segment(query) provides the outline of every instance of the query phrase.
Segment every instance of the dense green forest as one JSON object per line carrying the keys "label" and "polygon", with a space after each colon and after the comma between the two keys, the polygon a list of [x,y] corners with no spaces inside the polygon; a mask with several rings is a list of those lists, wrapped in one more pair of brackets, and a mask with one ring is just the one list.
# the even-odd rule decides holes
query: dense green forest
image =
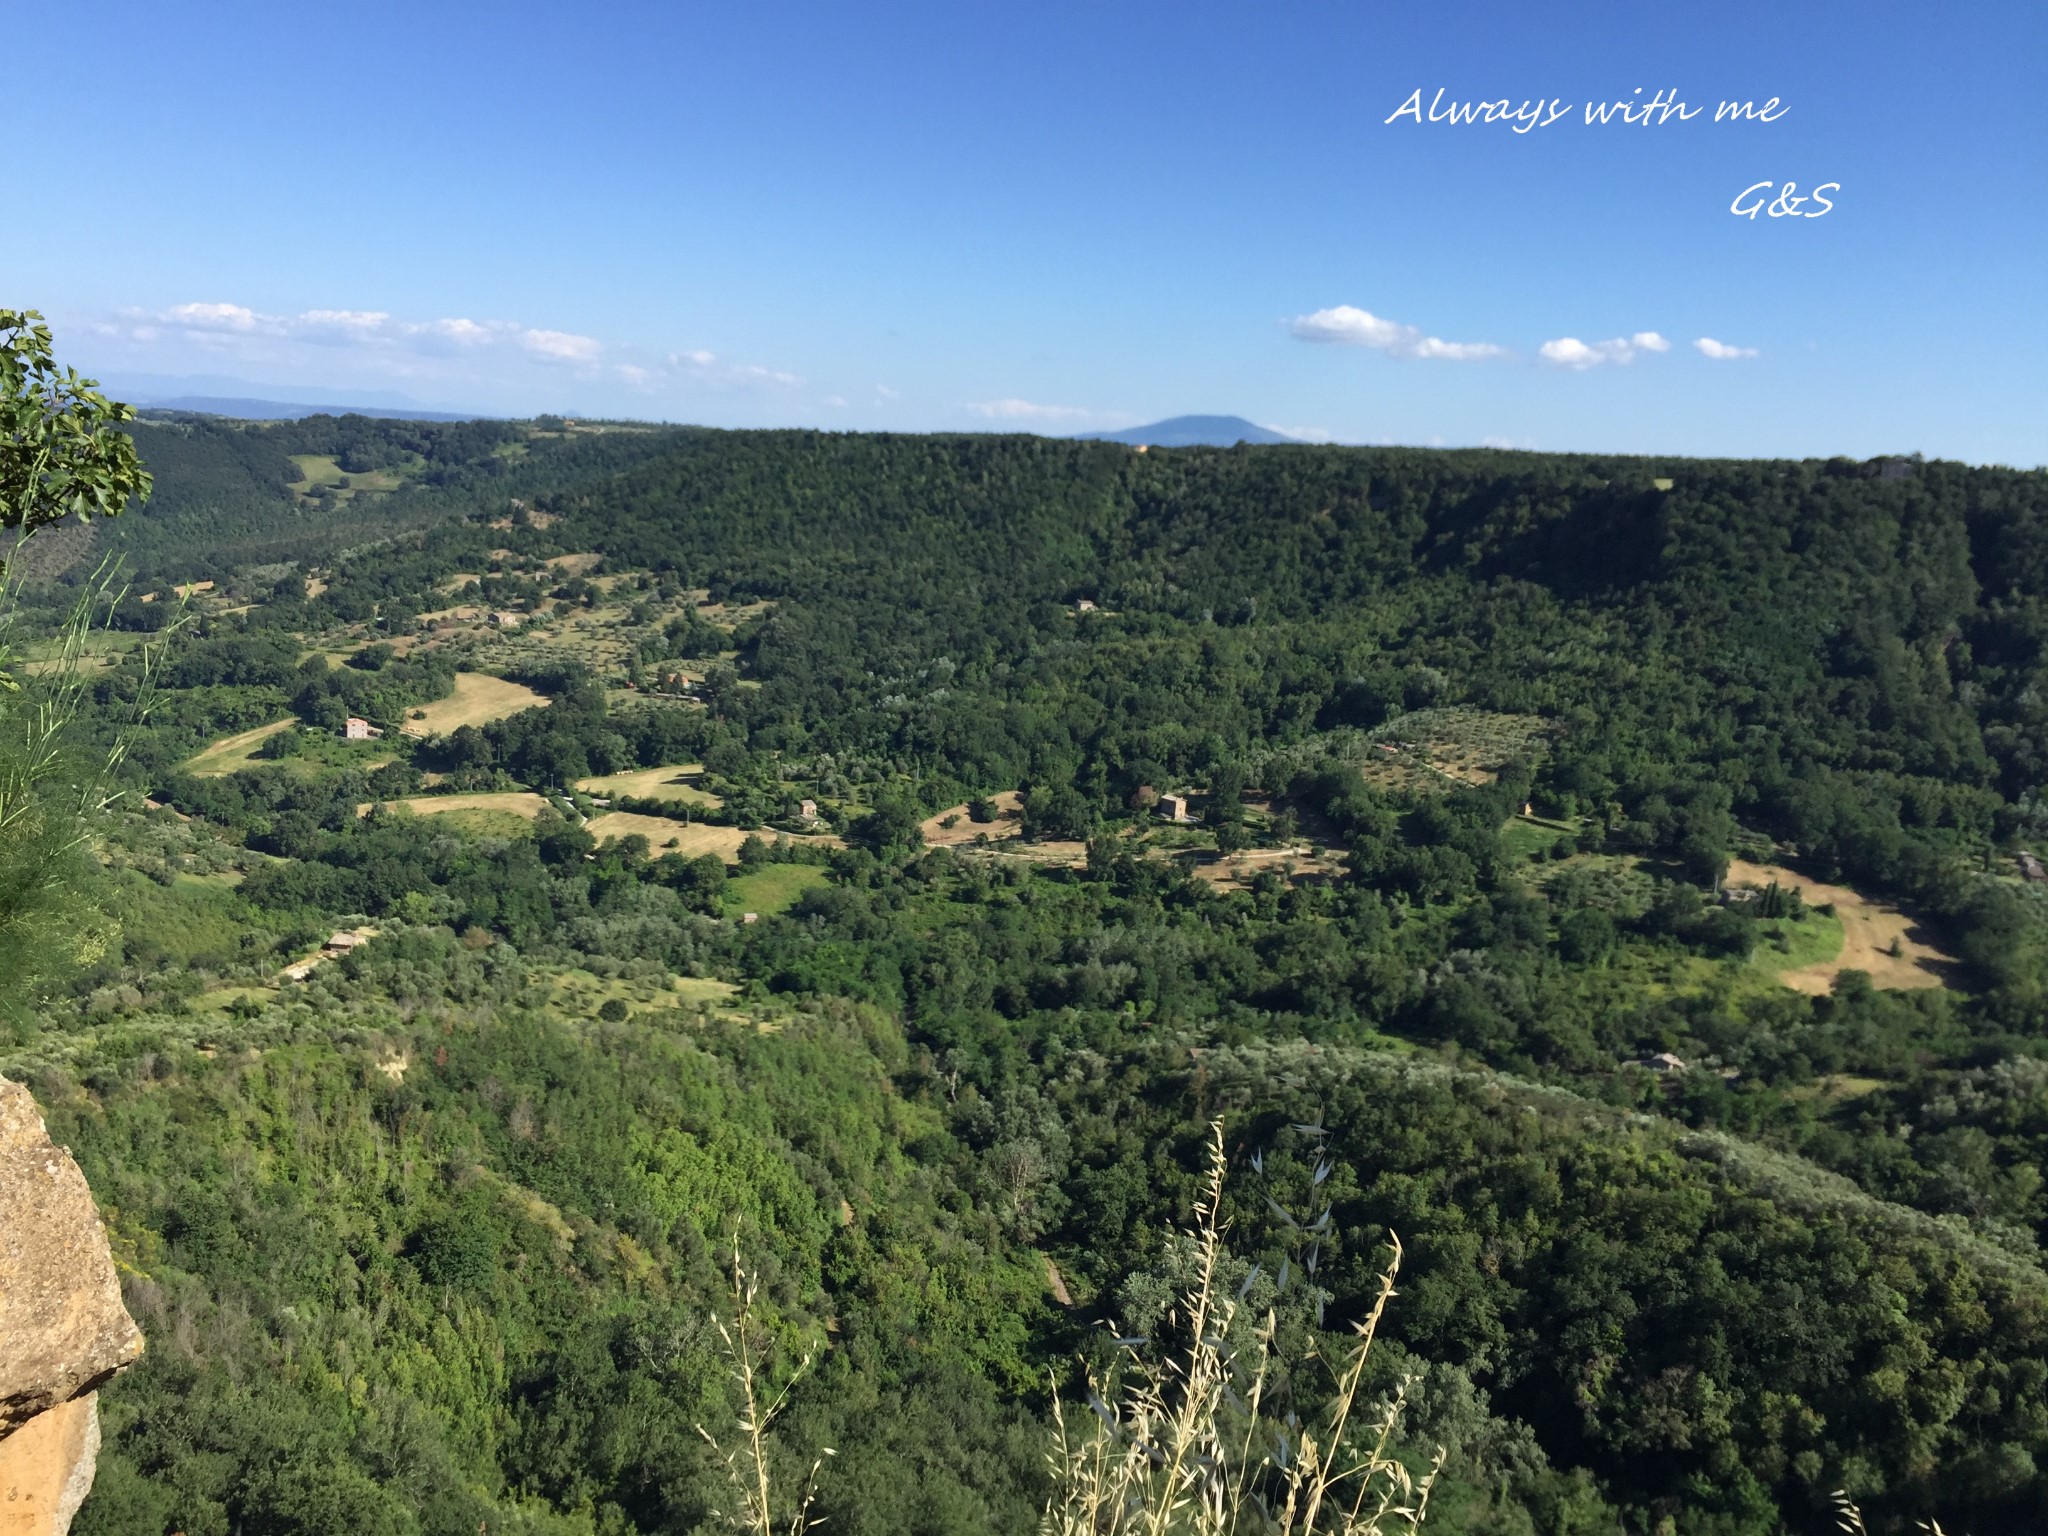
{"label": "dense green forest", "polygon": [[[1045,1504],[1048,1400],[1124,1337],[1163,1348],[1209,1122],[1224,1121],[1235,1285],[1287,1343],[1281,1402],[1314,1400],[1308,1343],[1342,1335],[1370,1304],[1391,1233],[1408,1254],[1370,1390],[1415,1373],[1399,1449],[1418,1469],[1445,1450],[1429,1526],[1455,1532],[1739,1536],[1832,1530],[1838,1488],[1882,1531],[2030,1532],[2048,1498],[2048,882],[2028,877],[2048,838],[2048,474],[1906,460],[1795,463],[1284,447],[1134,451],[1116,443],[317,419],[256,427],[191,418],[134,427],[158,495],[97,535],[138,573],[82,671],[81,753],[121,739],[127,796],[99,820],[94,939],[0,1028],[0,1069],[27,1081],[100,1197],[150,1352],[105,1393],[106,1449],[81,1532],[653,1532],[719,1530],[725,1478],[697,1426],[723,1434],[735,1414],[720,1338],[734,1241],[761,1284],[775,1381],[796,1380],[774,1449],[792,1486],[817,1455],[820,1528],[857,1533],[1030,1532]],[[51,625],[92,564],[60,528],[29,541],[26,620]],[[310,963],[337,930],[369,941]]]}

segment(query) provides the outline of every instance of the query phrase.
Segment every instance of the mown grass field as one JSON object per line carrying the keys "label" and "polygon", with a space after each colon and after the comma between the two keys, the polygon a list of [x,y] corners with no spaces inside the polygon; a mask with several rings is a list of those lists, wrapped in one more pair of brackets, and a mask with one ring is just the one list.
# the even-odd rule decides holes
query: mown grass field
{"label": "mown grass field", "polygon": [[586,822],[586,830],[601,843],[637,834],[647,837],[653,856],[673,852],[689,859],[713,853],[729,863],[736,862],[739,848],[751,833],[744,829],[697,824],[688,826],[670,819],[625,812],[605,812]]}
{"label": "mown grass field", "polygon": [[676,1008],[715,1008],[731,999],[740,989],[732,983],[708,978],[688,977],[648,978],[601,977],[579,967],[555,974],[550,987],[549,1002],[555,1010],[573,1017],[595,1018],[605,1003],[616,1000],[624,1004],[629,1014]]}
{"label": "mown grass field", "polygon": [[256,753],[266,739],[282,731],[297,726],[296,718],[288,718],[220,739],[183,764],[185,771],[196,777],[223,777],[249,767],[257,761]]}
{"label": "mown grass field", "polygon": [[360,492],[391,492],[405,483],[405,473],[398,469],[384,469],[354,474],[342,470],[333,456],[304,454],[289,456],[303,473],[304,479],[291,488],[303,497],[315,487],[334,487],[338,499],[345,500]]}
{"label": "mown grass field", "polygon": [[1536,817],[1518,816],[1509,819],[1502,829],[1501,835],[1503,843],[1511,855],[1517,859],[1528,859],[1548,853],[1561,839],[1569,840],[1575,837],[1578,828],[1573,822]]}
{"label": "mown grass field", "polygon": [[1802,972],[1821,967],[1830,967],[1830,978],[1839,965],[1834,965],[1844,951],[1844,927],[1840,918],[1808,908],[1798,920],[1780,918],[1761,921],[1762,940],[1749,959],[1751,967],[1781,980],[1787,972]]}
{"label": "mown grass field", "polygon": [[792,907],[806,891],[826,882],[828,872],[821,866],[794,864],[771,864],[761,866],[752,872],[727,881],[723,896],[725,915],[734,918],[751,911],[763,916],[778,914]]}
{"label": "mown grass field", "polygon": [[1826,884],[1779,866],[1763,866],[1740,860],[1731,863],[1727,879],[1731,885],[1744,884],[1762,889],[1773,883],[1798,890],[1808,907],[1831,905],[1843,936],[1836,953],[1778,973],[1781,981],[1799,991],[1817,995],[1830,991],[1839,972],[1856,968],[1869,974],[1874,985],[1884,989],[1915,989],[1941,987],[1955,961],[1932,944],[1912,918],[1893,905],[1864,896],[1849,888]]}
{"label": "mown grass field", "polygon": [[410,711],[402,729],[409,735],[429,736],[450,733],[464,726],[478,726],[533,708],[544,707],[550,702],[547,697],[524,685],[484,673],[458,672],[450,697],[421,706],[417,712]]}
{"label": "mown grass field", "polygon": [[691,781],[702,773],[702,765],[693,763],[652,768],[580,780],[576,787],[587,793],[603,797],[626,797],[671,800],[677,802],[717,806],[723,803],[721,798],[697,787]]}
{"label": "mown grass field", "polygon": [[[383,803],[386,810],[402,807],[417,815],[446,819],[453,826],[478,836],[516,836],[526,834],[547,803],[539,794],[522,791],[504,791],[417,797]],[[359,814],[367,813],[369,806],[359,807]]]}

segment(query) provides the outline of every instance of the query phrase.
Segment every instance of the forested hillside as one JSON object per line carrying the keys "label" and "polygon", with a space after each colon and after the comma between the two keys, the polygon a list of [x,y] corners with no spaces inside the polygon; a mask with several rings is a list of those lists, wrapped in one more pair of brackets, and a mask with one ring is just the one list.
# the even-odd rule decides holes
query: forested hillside
{"label": "forested hillside", "polygon": [[[1370,1392],[1417,1372],[1399,1450],[1419,1469],[1445,1449],[1429,1527],[1460,1533],[1747,1535],[1834,1530],[1833,1491],[1854,1493],[1875,1530],[2032,1531],[2048,1498],[2048,879],[2048,474],[1915,461],[1789,463],[1283,447],[1169,450],[1033,438],[570,430],[568,423],[422,425],[322,418],[255,429],[200,420],[137,428],[160,495],[101,536],[147,573],[87,658],[81,744],[105,744],[128,717],[128,798],[103,820],[95,939],[6,1030],[0,1069],[28,1080],[102,1200],[150,1353],[105,1395],[107,1447],[82,1532],[709,1532],[728,1489],[697,1424],[727,1435],[736,1409],[713,1318],[729,1318],[732,1245],[760,1280],[779,1385],[806,1355],[774,1452],[792,1488],[817,1456],[821,1529],[872,1534],[1034,1530],[1046,1497],[1047,1394],[1121,1337],[1164,1348],[1206,1125],[1223,1116],[1241,1292],[1287,1345],[1281,1403],[1313,1401],[1309,1341],[1339,1339],[1370,1305],[1390,1233],[1408,1254]],[[51,614],[85,567],[74,558],[26,599]]]}

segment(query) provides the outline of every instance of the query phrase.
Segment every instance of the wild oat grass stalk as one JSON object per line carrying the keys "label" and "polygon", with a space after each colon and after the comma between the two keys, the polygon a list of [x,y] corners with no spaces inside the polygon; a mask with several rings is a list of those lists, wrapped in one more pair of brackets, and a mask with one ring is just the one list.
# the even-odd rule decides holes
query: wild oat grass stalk
{"label": "wild oat grass stalk", "polygon": [[[1837,1490],[1833,1496],[1837,1512],[1839,1529],[1848,1536],[1869,1536],[1858,1507],[1844,1490]],[[1932,1536],[1947,1536],[1937,1519],[1918,1523],[1918,1529]]]}
{"label": "wild oat grass stalk", "polygon": [[[734,1235],[731,1281],[735,1304],[735,1318],[730,1328],[722,1318],[714,1320],[736,1384],[741,1388],[742,1404],[737,1423],[741,1444],[730,1450],[700,1424],[694,1427],[721,1460],[739,1503],[735,1511],[713,1511],[737,1529],[755,1536],[797,1536],[821,1522],[811,1517],[818,1473],[833,1450],[825,1447],[814,1460],[800,1495],[793,1501],[778,1498],[771,1470],[769,1431],[812,1359],[807,1354],[771,1400],[763,1402],[767,1349],[754,1315],[759,1281],[743,1267],[737,1229]],[[794,1504],[786,1523],[777,1525],[775,1510]]]}
{"label": "wild oat grass stalk", "polygon": [[1229,1340],[1241,1301],[1218,1283],[1227,1252],[1221,1208],[1227,1163],[1220,1119],[1211,1125],[1209,1168],[1191,1234],[1195,1274],[1172,1319],[1187,1333],[1185,1351],[1155,1363],[1130,1340],[1120,1340],[1121,1362],[1107,1379],[1089,1378],[1088,1415],[1072,1422],[1054,1386],[1054,1444],[1047,1455],[1056,1487],[1042,1526],[1049,1536],[1387,1536],[1420,1528],[1443,1456],[1440,1449],[1427,1475],[1416,1479],[1391,1451],[1411,1377],[1377,1413],[1359,1404],[1364,1374],[1386,1307],[1394,1296],[1402,1252],[1397,1238],[1369,1314],[1353,1326],[1353,1343],[1332,1367],[1332,1396],[1309,1422],[1274,1414],[1267,1400],[1275,1357],[1276,1317],[1270,1309],[1255,1329],[1246,1359]]}
{"label": "wild oat grass stalk", "polygon": [[141,687],[112,738],[94,758],[79,754],[76,729],[90,683],[91,640],[126,592],[115,561],[108,560],[85,585],[33,676],[17,675],[20,575],[13,565],[0,565],[0,1010],[13,1003],[34,978],[66,963],[89,964],[104,950],[110,925],[90,909],[80,889],[97,820],[121,798],[114,784],[132,736],[143,727],[152,698],[154,674],[182,614],[140,650]]}

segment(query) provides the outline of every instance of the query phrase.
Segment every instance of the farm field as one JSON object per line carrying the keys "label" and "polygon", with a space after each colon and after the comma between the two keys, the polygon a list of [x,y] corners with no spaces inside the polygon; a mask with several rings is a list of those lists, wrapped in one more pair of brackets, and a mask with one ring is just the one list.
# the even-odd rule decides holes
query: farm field
{"label": "farm field", "polygon": [[1572,840],[1579,829],[1574,822],[1539,817],[1515,815],[1502,826],[1501,837],[1506,849],[1517,859],[1527,859],[1548,853],[1560,839]]}
{"label": "farm field", "polygon": [[750,911],[765,916],[781,913],[795,904],[806,891],[827,881],[827,871],[821,866],[797,864],[768,864],[742,876],[728,879],[724,891],[725,916],[735,917]]}
{"label": "farm field", "polygon": [[527,686],[484,673],[464,672],[456,674],[454,692],[447,698],[424,705],[418,712],[422,718],[408,718],[402,728],[406,734],[418,736],[444,735],[465,726],[479,726],[532,708],[545,707],[550,699]]}
{"label": "farm field", "polygon": [[297,724],[296,718],[289,718],[226,737],[212,744],[184,764],[184,770],[196,777],[223,777],[249,767],[256,761],[256,750],[270,737]]}
{"label": "farm field", "polygon": [[1540,755],[1551,727],[1542,717],[1456,707],[1414,711],[1381,725],[1368,736],[1368,754],[1361,770],[1369,785],[1390,790],[1429,788],[1441,790],[1460,784],[1493,783],[1502,768],[1514,760]]}
{"label": "farm field", "polygon": [[[1788,973],[1803,974],[1838,961],[1845,945],[1844,925],[1840,918],[1808,907],[1799,919],[1764,919],[1760,921],[1765,937],[1750,957],[1750,968],[1778,980]],[[1781,938],[1785,947],[1777,947]]]}
{"label": "farm field", "polygon": [[615,1000],[623,1004],[629,1014],[682,1007],[709,1008],[726,1002],[740,990],[732,983],[707,978],[675,977],[656,979],[605,978],[583,968],[571,968],[552,977],[548,998],[553,1008],[573,1016],[596,1017],[605,1004]]}
{"label": "farm field", "polygon": [[1344,873],[1344,850],[1332,847],[1319,854],[1306,844],[1283,849],[1267,848],[1245,850],[1226,856],[1212,853],[1200,856],[1192,871],[1195,878],[1224,889],[1248,889],[1260,874],[1271,872],[1291,882],[1338,879]]}
{"label": "farm field", "polygon": [[693,763],[652,768],[580,780],[575,787],[587,793],[605,797],[626,797],[671,800],[685,803],[717,806],[723,803],[720,797],[698,788],[688,781],[702,774],[702,765]]}
{"label": "farm field", "polygon": [[[945,847],[972,844],[978,836],[985,835],[991,843],[1017,839],[1020,833],[1021,795],[1015,791],[1003,791],[989,797],[996,810],[996,819],[988,823],[975,823],[968,817],[966,803],[948,808],[924,820],[920,829],[927,847]],[[942,826],[951,817],[953,826]]]}
{"label": "farm field", "polygon": [[317,487],[330,487],[338,499],[346,500],[361,492],[391,492],[406,483],[403,470],[390,469],[353,473],[342,470],[332,455],[299,454],[289,456],[305,477],[291,488],[302,498]]}
{"label": "farm field", "polygon": [[[112,663],[144,643],[147,637],[139,634],[102,630],[88,634],[79,648],[76,664],[81,668]],[[65,664],[62,642],[40,640],[29,642],[21,647],[20,671],[28,675],[43,675],[61,670]]]}
{"label": "farm field", "polygon": [[[386,810],[404,807],[416,815],[446,818],[461,829],[478,835],[511,836],[522,834],[548,804],[540,795],[522,790],[414,797],[383,803]],[[359,806],[358,815],[369,813],[369,805]]]}
{"label": "farm field", "polygon": [[636,834],[646,837],[654,855],[673,851],[688,859],[714,853],[728,863],[736,862],[739,848],[751,833],[744,829],[699,824],[687,825],[670,819],[627,812],[605,812],[589,820],[584,827],[600,843]]}
{"label": "farm field", "polygon": [[1831,903],[1842,930],[1842,944],[1836,956],[1778,973],[1780,981],[1796,990],[1817,996],[1829,991],[1841,970],[1865,970],[1878,988],[1902,990],[1944,986],[1944,970],[1955,962],[1927,941],[1912,919],[1890,904],[1867,898],[1845,887],[1824,884],[1787,869],[1737,860],[1730,864],[1727,883],[1763,889],[1774,881],[1785,888],[1796,888],[1810,907]]}

